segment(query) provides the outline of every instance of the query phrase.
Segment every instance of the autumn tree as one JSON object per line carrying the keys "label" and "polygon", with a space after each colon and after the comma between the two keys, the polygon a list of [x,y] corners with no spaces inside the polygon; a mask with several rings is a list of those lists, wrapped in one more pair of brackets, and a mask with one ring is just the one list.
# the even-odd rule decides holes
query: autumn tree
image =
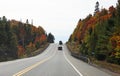
{"label": "autumn tree", "polygon": [[[8,21],[6,17],[4,15],[1,19],[0,17],[0,61],[9,60],[19,58],[23,56],[27,56],[29,55],[37,49],[41,47],[42,46],[44,46],[47,42],[47,35],[44,33],[46,33],[45,31],[41,26],[37,27],[30,24],[29,23],[27,18],[26,23],[20,22],[22,21],[10,20]],[[38,44],[37,45],[36,47],[36,42],[37,43],[40,43]]]}
{"label": "autumn tree", "polygon": [[[105,8],[100,11],[99,8],[99,2],[96,2],[94,15],[92,16],[93,15],[88,15],[85,19],[79,20],[78,23],[77,27],[75,28],[73,33],[72,34],[69,39],[70,46],[78,46],[79,50],[78,54],[81,54],[85,56],[93,57],[98,60],[104,60],[111,63],[120,64],[120,33],[120,0],[118,0],[117,6],[116,8],[112,6],[107,10],[106,8],[105,10]],[[78,48],[74,48],[73,50],[72,48],[73,52],[76,52],[76,50],[74,50]],[[74,43],[74,44],[71,43],[75,42]],[[78,43],[79,41],[79,45]],[[74,45],[75,44],[77,45]]]}

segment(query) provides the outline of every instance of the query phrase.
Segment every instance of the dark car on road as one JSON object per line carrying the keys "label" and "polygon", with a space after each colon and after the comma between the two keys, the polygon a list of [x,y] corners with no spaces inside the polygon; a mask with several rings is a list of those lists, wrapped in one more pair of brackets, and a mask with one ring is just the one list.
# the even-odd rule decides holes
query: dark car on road
{"label": "dark car on road", "polygon": [[62,50],[62,48],[63,50],[62,45],[58,45],[58,50]]}
{"label": "dark car on road", "polygon": [[62,41],[59,41],[59,45],[62,45],[63,44]]}
{"label": "dark car on road", "polygon": [[62,46],[58,46],[58,50],[62,50],[63,49]]}

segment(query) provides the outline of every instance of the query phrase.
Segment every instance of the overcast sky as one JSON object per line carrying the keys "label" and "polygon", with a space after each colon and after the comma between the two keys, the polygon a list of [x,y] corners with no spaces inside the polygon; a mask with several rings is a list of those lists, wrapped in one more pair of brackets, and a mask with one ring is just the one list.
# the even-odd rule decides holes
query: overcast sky
{"label": "overcast sky", "polygon": [[0,17],[5,16],[9,19],[23,20],[21,21],[24,22],[25,22],[27,18],[29,20],[29,24],[33,18],[33,24],[36,26],[41,26],[45,29],[47,33],[51,32],[55,37],[57,43],[59,40],[63,40],[61,41],[66,42],[76,26],[79,19],[81,18],[81,19],[85,18],[89,13],[93,14],[95,7],[95,3],[98,1],[100,3],[100,7],[98,8],[109,8],[109,6],[113,6],[112,5],[116,7],[117,0],[0,0]]}

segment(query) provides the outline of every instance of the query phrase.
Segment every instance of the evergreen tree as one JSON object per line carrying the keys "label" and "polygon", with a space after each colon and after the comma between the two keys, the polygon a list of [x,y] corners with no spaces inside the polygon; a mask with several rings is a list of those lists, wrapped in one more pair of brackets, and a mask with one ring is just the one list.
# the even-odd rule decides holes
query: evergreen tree
{"label": "evergreen tree", "polygon": [[117,9],[117,24],[115,28],[116,28],[116,34],[120,35],[120,0],[118,0]]}
{"label": "evergreen tree", "polygon": [[13,32],[10,26],[10,21],[8,21],[6,25],[6,28],[7,40],[6,44],[8,48],[8,52],[10,57],[17,58],[17,40],[16,36]]}
{"label": "evergreen tree", "polygon": [[117,16],[120,22],[120,0],[118,0],[117,7]]}
{"label": "evergreen tree", "polygon": [[16,36],[14,35],[10,26],[10,22],[8,21],[7,20],[5,16],[3,16],[3,17],[0,21],[0,58],[3,58],[0,60],[5,60],[17,58],[17,43]]}
{"label": "evergreen tree", "polygon": [[88,45],[86,45],[88,49],[88,53],[90,56],[94,54],[95,53],[95,49],[98,38],[97,39],[97,34],[93,31],[89,31],[89,35],[87,40],[89,40],[85,43]]}
{"label": "evergreen tree", "polygon": [[51,33],[49,33],[47,39],[48,42],[50,43],[54,43],[55,38],[54,37]]}
{"label": "evergreen tree", "polygon": [[97,39],[98,37],[96,44],[95,50],[96,58],[100,60],[105,60],[108,56],[108,55],[111,50],[111,46],[110,48],[111,44],[109,42],[109,38],[112,34],[112,30],[113,24],[111,27],[110,22],[112,25],[112,20],[111,23],[108,19],[108,21],[104,21],[99,23],[99,24],[96,25],[95,30],[95,31],[97,35]]}
{"label": "evergreen tree", "polygon": [[99,2],[97,1],[95,6],[95,10],[94,14],[98,13],[99,11]]}
{"label": "evergreen tree", "polygon": [[26,24],[29,24],[28,18],[26,21]]}

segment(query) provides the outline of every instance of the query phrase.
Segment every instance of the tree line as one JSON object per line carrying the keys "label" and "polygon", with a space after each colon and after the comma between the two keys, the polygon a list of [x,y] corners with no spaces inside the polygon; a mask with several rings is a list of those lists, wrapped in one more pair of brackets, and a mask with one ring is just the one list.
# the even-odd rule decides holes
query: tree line
{"label": "tree line", "polygon": [[48,36],[46,32],[41,26],[37,27],[32,24],[29,24],[29,22],[27,18],[26,23],[20,22],[22,21],[10,20],[6,20],[8,19],[4,16],[2,17],[0,17],[0,61],[10,60],[19,58],[25,55],[28,55],[35,51],[37,49],[42,48],[40,47],[48,43],[54,43],[54,35],[53,35],[50,33],[49,32]]}
{"label": "tree line", "polygon": [[100,10],[99,7],[99,2],[96,2],[94,15],[90,14],[84,19],[80,19],[78,22],[77,26],[74,31],[71,35],[68,41],[71,44],[77,44],[74,46],[79,46],[79,53],[80,55],[84,55],[89,57],[93,57],[97,59],[98,60],[102,60],[112,63],[119,64],[120,66],[120,0],[118,0],[117,6],[115,7],[113,6],[109,7],[109,9],[108,10],[104,8]]}

